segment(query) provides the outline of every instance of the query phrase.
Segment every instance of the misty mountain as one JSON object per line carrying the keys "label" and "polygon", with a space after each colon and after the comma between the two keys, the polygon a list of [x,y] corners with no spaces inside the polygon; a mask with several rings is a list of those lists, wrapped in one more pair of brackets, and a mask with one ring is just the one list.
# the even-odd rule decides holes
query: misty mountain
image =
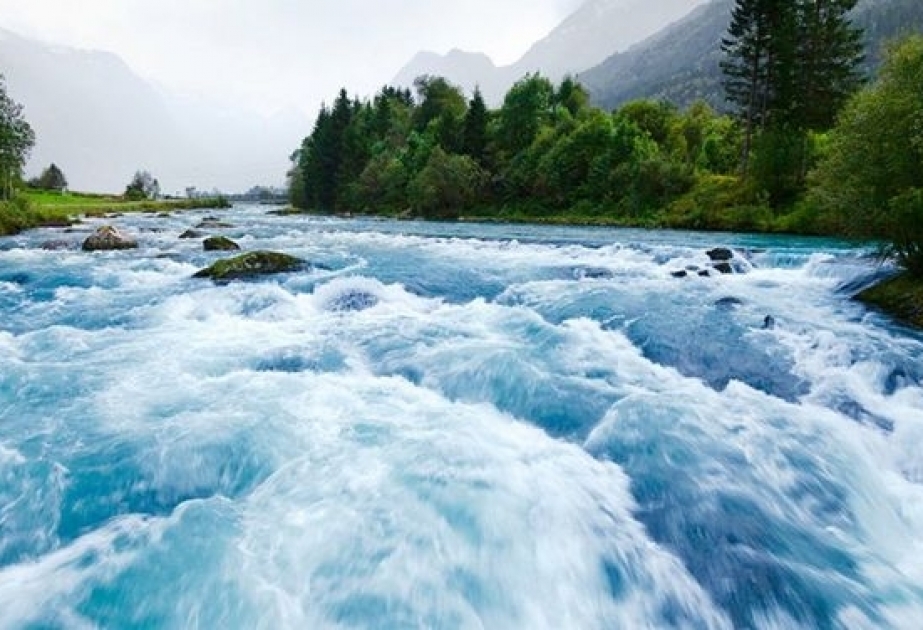
{"label": "misty mountain", "polygon": [[[626,51],[612,56],[601,64],[579,75],[581,82],[589,89],[594,103],[606,109],[613,109],[630,100],[645,98],[669,101],[683,108],[699,98],[719,109],[725,109],[720,64],[722,57],[720,44],[727,31],[733,0],[712,0],[709,4],[699,7],[686,17]],[[873,73],[881,59],[881,51],[886,41],[908,31],[923,31],[923,3],[919,0],[861,0],[853,15],[854,22],[866,31],[866,72]]]}
{"label": "misty mountain", "polygon": [[445,55],[427,52],[417,54],[393,79],[392,84],[404,87],[411,86],[415,78],[426,74],[442,76],[470,92],[479,84],[488,101],[496,105],[512,84],[527,73],[539,72],[557,82],[567,74],[576,74],[601,62],[614,53],[624,50],[686,14],[693,8],[707,0],[661,0],[654,2],[647,0],[588,0],[547,36],[532,46],[518,62],[498,68],[485,54],[454,50]]}
{"label": "misty mountain", "polygon": [[274,184],[283,182],[292,140],[310,129],[307,120],[292,113],[268,120],[229,106],[184,101],[162,91],[137,76],[119,57],[109,53],[51,46],[0,29],[0,71],[5,75],[10,96],[24,105],[26,117],[36,132],[37,142],[26,170],[31,175],[53,162],[63,169],[74,190],[121,192],[136,170],[148,169],[159,179],[165,192],[173,193],[191,185],[204,189],[243,190],[256,183]]}

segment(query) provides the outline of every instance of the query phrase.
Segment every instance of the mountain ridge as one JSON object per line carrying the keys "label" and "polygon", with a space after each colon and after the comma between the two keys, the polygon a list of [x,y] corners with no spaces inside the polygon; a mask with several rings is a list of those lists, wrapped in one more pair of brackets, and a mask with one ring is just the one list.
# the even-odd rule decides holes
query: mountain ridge
{"label": "mountain ridge", "polygon": [[547,35],[533,44],[520,59],[510,65],[498,66],[483,53],[462,51],[455,49],[444,55],[427,51],[419,52],[396,74],[390,83],[402,87],[410,87],[419,75],[441,75],[470,93],[478,85],[490,104],[497,105],[513,83],[528,73],[539,72],[556,82],[567,75],[574,75],[602,61],[614,52],[627,48],[657,31],[666,24],[673,22],[708,0],[663,0],[652,10],[647,0],[588,0],[569,15]]}

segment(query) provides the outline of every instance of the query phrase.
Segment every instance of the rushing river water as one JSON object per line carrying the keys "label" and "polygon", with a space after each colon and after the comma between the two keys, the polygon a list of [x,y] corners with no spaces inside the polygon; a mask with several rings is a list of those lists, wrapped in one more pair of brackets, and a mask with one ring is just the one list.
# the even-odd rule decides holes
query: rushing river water
{"label": "rushing river water", "polygon": [[[203,214],[115,219],[142,241],[138,251],[88,254],[76,249],[85,234],[43,229],[0,240],[0,628],[578,628],[922,628],[923,624],[923,337],[848,299],[880,271],[868,252],[832,241],[598,229],[426,224],[269,217],[262,208],[239,208],[224,215],[238,227],[225,231],[245,248],[285,251],[313,262],[305,272],[220,286],[190,276],[220,255],[201,252],[201,243],[177,238]],[[736,248],[738,274],[674,278],[671,272],[710,264],[705,252],[716,244]],[[46,252],[42,241],[63,238],[75,248]]]}

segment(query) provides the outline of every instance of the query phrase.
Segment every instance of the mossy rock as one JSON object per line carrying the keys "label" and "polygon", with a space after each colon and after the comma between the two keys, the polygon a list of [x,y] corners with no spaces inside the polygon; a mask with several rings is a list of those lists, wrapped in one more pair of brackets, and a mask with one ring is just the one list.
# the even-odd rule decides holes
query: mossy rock
{"label": "mossy rock", "polygon": [[914,277],[907,272],[862,291],[855,298],[868,305],[879,309],[899,320],[918,328],[923,328],[923,278]]}
{"label": "mossy rock", "polygon": [[281,253],[265,251],[257,251],[218,261],[209,267],[198,272],[192,277],[199,278],[209,278],[216,281],[226,281],[251,278],[266,275],[291,272],[303,269],[307,263],[302,259]]}
{"label": "mossy rock", "polygon": [[206,251],[239,251],[241,248],[235,241],[223,236],[216,236],[205,239],[203,243],[204,249]]}

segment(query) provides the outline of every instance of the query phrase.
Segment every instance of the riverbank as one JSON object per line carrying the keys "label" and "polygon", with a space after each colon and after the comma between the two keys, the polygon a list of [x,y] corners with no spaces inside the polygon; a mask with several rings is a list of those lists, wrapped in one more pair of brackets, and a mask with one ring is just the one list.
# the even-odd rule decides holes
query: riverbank
{"label": "riverbank", "polygon": [[907,272],[871,287],[858,295],[856,299],[872,307],[877,308],[901,321],[917,328],[923,329],[923,279],[913,277]]}
{"label": "riverbank", "polygon": [[120,196],[85,193],[60,193],[44,191],[26,191],[10,201],[0,203],[0,235],[12,235],[31,228],[68,225],[78,221],[81,216],[86,217],[100,216],[112,213],[155,212],[170,212],[184,210],[213,208],[217,209],[230,207],[230,203],[223,197],[200,199],[167,199],[132,201]]}

